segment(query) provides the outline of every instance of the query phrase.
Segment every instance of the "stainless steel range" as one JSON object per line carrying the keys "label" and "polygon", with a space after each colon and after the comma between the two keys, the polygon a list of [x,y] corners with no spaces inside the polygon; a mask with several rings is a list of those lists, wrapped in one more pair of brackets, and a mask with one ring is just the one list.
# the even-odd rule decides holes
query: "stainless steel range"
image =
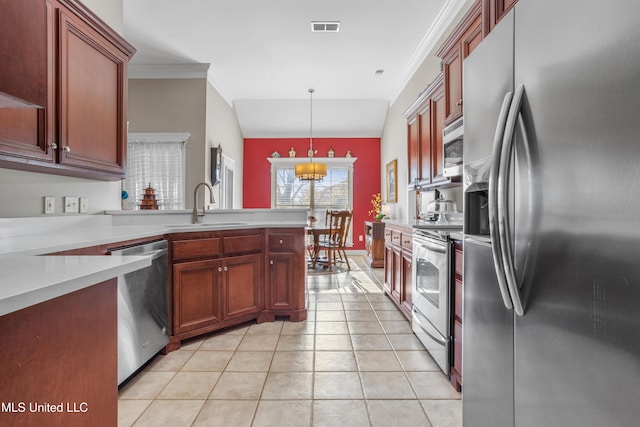
{"label": "stainless steel range", "polygon": [[413,306],[412,325],[413,331],[441,368],[445,374],[449,375],[451,363],[451,344],[452,340],[451,311],[453,244],[449,237],[452,231],[462,231],[462,224],[438,224],[430,222],[422,222],[413,226],[413,254],[412,275],[413,279],[412,300]]}

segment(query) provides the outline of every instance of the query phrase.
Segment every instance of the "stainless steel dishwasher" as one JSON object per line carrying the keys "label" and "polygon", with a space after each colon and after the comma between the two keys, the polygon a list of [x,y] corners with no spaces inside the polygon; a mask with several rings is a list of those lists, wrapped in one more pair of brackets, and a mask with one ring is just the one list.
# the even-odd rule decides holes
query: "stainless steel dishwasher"
{"label": "stainless steel dishwasher", "polygon": [[118,277],[118,384],[121,384],[163,348],[169,341],[168,276],[167,241],[163,240],[145,244],[120,248],[114,248],[109,251],[112,256],[134,255],[151,257],[151,266]]}

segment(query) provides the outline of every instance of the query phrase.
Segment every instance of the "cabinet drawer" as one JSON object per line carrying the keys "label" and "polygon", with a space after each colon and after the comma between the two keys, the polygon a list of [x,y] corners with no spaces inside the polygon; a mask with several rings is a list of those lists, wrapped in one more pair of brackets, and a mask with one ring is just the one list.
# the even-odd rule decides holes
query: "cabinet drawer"
{"label": "cabinet drawer", "polygon": [[294,236],[290,234],[273,234],[269,236],[269,251],[294,251],[295,247],[295,243]]}
{"label": "cabinet drawer", "polygon": [[263,248],[263,235],[247,235],[243,236],[230,236],[224,237],[223,246],[225,255],[231,255],[246,254],[262,252]]}
{"label": "cabinet drawer", "polygon": [[180,260],[196,258],[211,257],[215,257],[220,256],[222,252],[221,247],[221,243],[222,239],[218,237],[213,238],[208,238],[188,240],[181,240],[172,242],[172,256],[173,260]]}
{"label": "cabinet drawer", "polygon": [[384,233],[384,237],[385,241],[391,241],[392,237],[392,231],[389,229],[385,229]]}
{"label": "cabinet drawer", "polygon": [[401,237],[402,245],[405,248],[412,250],[412,235],[407,233],[403,233]]}
{"label": "cabinet drawer", "polygon": [[392,230],[391,233],[391,242],[397,245],[401,245],[401,243],[402,233],[398,231]]}

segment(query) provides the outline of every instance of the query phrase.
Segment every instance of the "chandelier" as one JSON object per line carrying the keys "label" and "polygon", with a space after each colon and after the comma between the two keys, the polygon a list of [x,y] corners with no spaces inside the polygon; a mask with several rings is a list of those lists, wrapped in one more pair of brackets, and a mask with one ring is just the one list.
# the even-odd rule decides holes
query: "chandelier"
{"label": "chandelier", "polygon": [[314,89],[310,88],[308,91],[310,95],[310,129],[309,148],[308,152],[309,162],[301,163],[295,165],[295,176],[299,179],[305,181],[321,181],[327,174],[327,165],[322,163],[313,162],[314,153],[312,139],[312,133],[313,113],[312,106]]}

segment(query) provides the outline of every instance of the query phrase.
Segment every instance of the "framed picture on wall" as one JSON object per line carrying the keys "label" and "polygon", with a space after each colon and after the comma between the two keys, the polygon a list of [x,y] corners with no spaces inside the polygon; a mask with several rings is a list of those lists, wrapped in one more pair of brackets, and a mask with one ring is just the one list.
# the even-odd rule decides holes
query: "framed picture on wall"
{"label": "framed picture on wall", "polygon": [[221,167],[222,149],[219,143],[218,147],[210,147],[211,154],[210,165],[210,171],[211,185],[214,186],[220,182],[222,178],[221,173]]}
{"label": "framed picture on wall", "polygon": [[397,159],[394,159],[386,165],[386,199],[387,203],[397,203]]}

